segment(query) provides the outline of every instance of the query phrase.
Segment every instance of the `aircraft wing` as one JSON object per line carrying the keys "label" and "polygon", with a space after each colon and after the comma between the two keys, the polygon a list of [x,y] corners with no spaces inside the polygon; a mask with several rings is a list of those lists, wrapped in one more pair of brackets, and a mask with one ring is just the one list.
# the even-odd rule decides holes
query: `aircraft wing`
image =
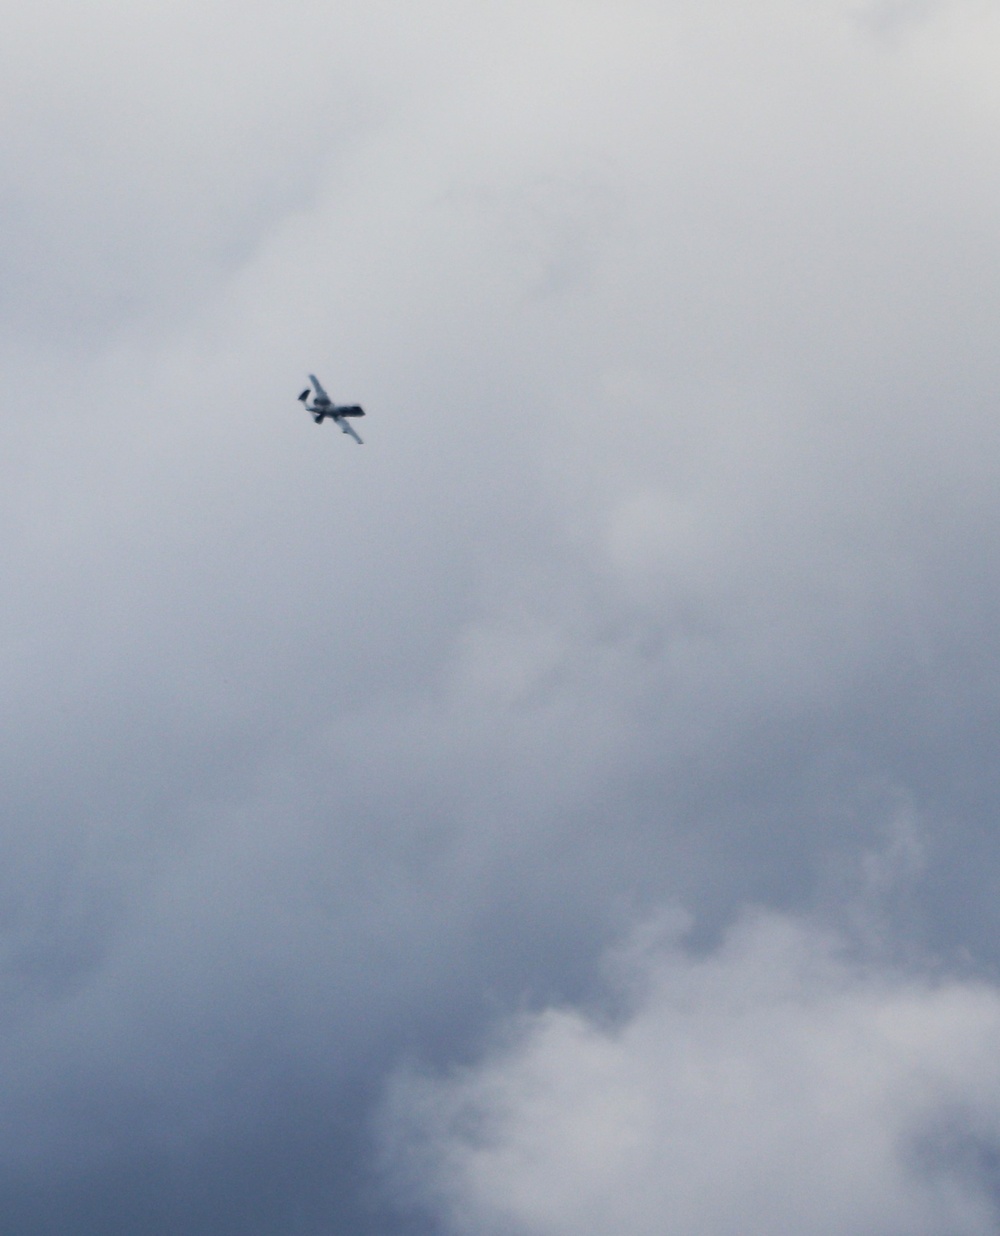
{"label": "aircraft wing", "polygon": [[355,431],[348,421],[341,419],[339,413],[335,418],[343,433],[349,434],[359,444],[363,444],[363,441]]}
{"label": "aircraft wing", "polygon": [[329,397],[316,376],[310,373],[309,378],[316,392],[317,402],[325,401],[330,402]]}

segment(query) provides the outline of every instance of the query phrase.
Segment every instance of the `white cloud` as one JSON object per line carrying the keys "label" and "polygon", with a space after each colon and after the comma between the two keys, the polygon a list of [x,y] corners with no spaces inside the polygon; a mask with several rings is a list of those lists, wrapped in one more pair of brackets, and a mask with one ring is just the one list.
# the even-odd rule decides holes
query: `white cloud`
{"label": "white cloud", "polygon": [[505,1027],[503,1041],[477,1063],[438,1079],[407,1077],[396,1082],[386,1115],[391,1165],[411,1194],[463,1236],[662,1236],[782,1236],[793,1231],[801,1236],[936,1236],[985,1236],[996,1231],[997,1211],[985,1174],[977,1172],[975,1148],[995,1148],[1000,1140],[1000,990],[980,982],[913,977],[850,960],[843,940],[806,923],[760,912],[747,915],[715,952],[699,957],[652,925],[610,960],[613,972],[629,986],[630,1008],[619,1018],[561,1006],[519,1018]]}

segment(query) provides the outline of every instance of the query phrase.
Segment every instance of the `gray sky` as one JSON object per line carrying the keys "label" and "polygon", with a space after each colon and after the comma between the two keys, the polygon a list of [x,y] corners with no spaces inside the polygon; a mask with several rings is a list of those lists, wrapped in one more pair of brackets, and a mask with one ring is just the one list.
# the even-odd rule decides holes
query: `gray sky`
{"label": "gray sky", "polygon": [[[984,1236],[1000,1229],[1000,909],[998,426],[1000,15],[983,3],[489,1],[484,3],[39,3],[11,17],[2,46],[0,502],[3,848],[0,882],[0,1214],[21,1236],[349,1236],[736,1236]],[[308,371],[368,411],[364,448],[305,417],[295,399]]]}

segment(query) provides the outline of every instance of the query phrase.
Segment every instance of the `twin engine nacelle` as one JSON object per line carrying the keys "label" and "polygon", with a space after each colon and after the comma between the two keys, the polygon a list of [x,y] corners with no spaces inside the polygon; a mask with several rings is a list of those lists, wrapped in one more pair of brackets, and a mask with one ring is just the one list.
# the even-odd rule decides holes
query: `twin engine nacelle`
{"label": "twin engine nacelle", "polygon": [[314,413],[332,410],[332,405],[330,401],[321,397],[317,397],[311,404],[308,402],[311,392],[308,387],[298,397],[309,412]]}

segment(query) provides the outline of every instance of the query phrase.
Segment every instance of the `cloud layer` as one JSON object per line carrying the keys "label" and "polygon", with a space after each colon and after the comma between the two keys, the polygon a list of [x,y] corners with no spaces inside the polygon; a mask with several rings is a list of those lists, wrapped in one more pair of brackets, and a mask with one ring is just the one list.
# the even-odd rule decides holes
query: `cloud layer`
{"label": "cloud layer", "polygon": [[[771,1128],[771,1163],[824,1095],[856,1066],[865,1084],[799,1148],[831,1195],[851,1128],[872,1125],[872,1192],[901,1231],[991,1223],[992,1065],[971,1083],[994,994],[964,976],[991,973],[997,959],[998,465],[996,16],[979,4],[605,3],[601,0],[306,4],[75,5],[43,0],[9,21],[0,55],[0,91],[12,120],[0,136],[0,477],[0,775],[4,788],[0,843],[0,1209],[19,1233],[407,1233],[499,1221],[495,1189],[511,1184],[509,1223],[558,1225],[571,1210],[582,1144],[518,1166],[532,1123],[517,1071],[536,1067],[540,1130],[581,1103],[580,1132],[611,1152],[633,1120],[651,1157],[668,1141],[674,1090],[702,1146],[730,1110],[718,1085],[698,1105],[675,1076],[677,1043],[700,1037],[702,1074],[745,1066],[748,1110]],[[445,1210],[399,1213],[376,1170],[370,1121],[402,1059],[449,1079],[430,1088],[431,1177]],[[597,967],[609,941],[665,903],[692,912],[690,940],[651,950],[630,1006],[595,1016]],[[369,412],[364,449],[311,424],[294,401],[308,371]],[[651,1224],[661,1173],[593,1176],[609,1215],[634,1203]],[[450,1122],[495,1077],[493,1142],[469,1144]],[[865,934],[869,971],[806,926],[820,912]],[[780,1094],[764,1023],[803,1072],[802,1100]],[[930,1035],[887,1064],[878,1027],[898,1020]],[[498,1056],[478,1047],[517,1008],[542,1009]],[[912,877],[885,880],[878,837],[908,819],[895,844]],[[860,864],[892,893],[844,912]],[[602,1067],[626,1114],[588,1115]],[[668,1178],[696,1229],[696,1172]],[[829,1020],[829,1060],[808,1055],[808,1020]],[[798,1194],[775,1167],[768,1198],[786,1218]],[[924,1067],[940,1079],[923,1108],[910,1084]],[[734,1122],[731,1155],[764,1168]],[[954,1060],[938,1042],[942,1024],[970,1054]]]}
{"label": "cloud layer", "polygon": [[827,1236],[954,1233],[983,1236],[997,1229],[996,1168],[1000,1131],[1000,1081],[995,1048],[1000,1021],[1000,991],[985,983],[904,974],[848,960],[843,939],[804,922],[759,912],[743,917],[716,951],[697,956],[662,930],[670,920],[648,923],[611,962],[616,979],[627,982],[629,1008],[613,1017],[559,1005],[511,1020],[482,1059],[440,1078],[403,1077],[395,1085],[386,1118],[399,1183],[446,1220],[446,1231],[493,1236],[599,1236],[612,1231],[729,1234],[799,1232]]}

